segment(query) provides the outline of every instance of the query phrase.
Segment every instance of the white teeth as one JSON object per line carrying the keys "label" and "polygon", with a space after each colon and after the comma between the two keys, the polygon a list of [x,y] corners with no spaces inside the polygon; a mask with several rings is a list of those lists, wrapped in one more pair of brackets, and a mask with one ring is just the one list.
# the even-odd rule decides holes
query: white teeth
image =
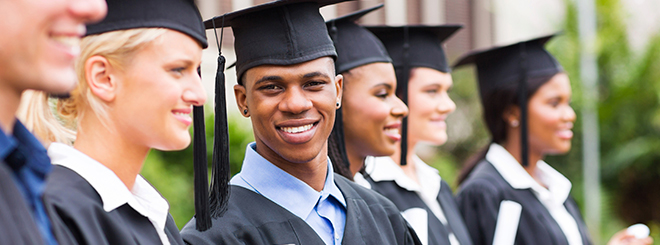
{"label": "white teeth", "polygon": [[52,36],[51,39],[65,46],[70,48],[72,53],[76,54],[80,53],[80,37],[74,36],[60,35],[56,35],[58,36]]}
{"label": "white teeth", "polygon": [[399,134],[399,129],[397,128],[387,128],[389,129],[385,129],[385,133],[386,132],[390,134]]}
{"label": "white teeth", "polygon": [[185,113],[178,112],[174,112],[174,113],[176,116],[189,117],[189,114]]}
{"label": "white teeth", "polygon": [[308,130],[312,128],[313,126],[313,124],[309,124],[307,125],[296,127],[281,127],[280,129],[285,132],[290,133],[300,133]]}

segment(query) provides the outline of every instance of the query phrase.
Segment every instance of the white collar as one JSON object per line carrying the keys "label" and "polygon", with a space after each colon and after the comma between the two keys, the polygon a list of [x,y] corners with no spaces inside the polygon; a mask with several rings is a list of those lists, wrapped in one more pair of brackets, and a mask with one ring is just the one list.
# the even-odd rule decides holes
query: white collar
{"label": "white collar", "polygon": [[129,190],[114,172],[99,162],[70,146],[59,143],[52,143],[48,149],[48,153],[54,165],[59,165],[68,168],[75,172],[88,182],[96,191],[101,198],[104,210],[110,212],[127,203],[133,209],[150,220],[163,240],[164,231],[169,209],[169,205],[165,199],[140,175],[137,176],[132,190]]}
{"label": "white collar", "polygon": [[438,170],[429,166],[425,163],[416,155],[413,155],[414,160],[411,164],[415,164],[417,175],[421,184],[421,186],[406,175],[399,165],[393,161],[390,157],[372,157],[370,156],[365,159],[365,170],[370,177],[376,182],[385,181],[394,181],[399,186],[409,191],[417,192],[433,198],[437,197],[440,190],[441,177],[440,176]]}
{"label": "white collar", "polygon": [[572,185],[570,181],[564,176],[542,160],[537,161],[537,174],[544,185],[548,186],[547,189],[534,180],[529,174],[505,148],[498,144],[492,142],[486,155],[486,160],[491,163],[504,179],[515,189],[531,189],[541,202],[551,202],[555,205],[563,205],[570,193]]}

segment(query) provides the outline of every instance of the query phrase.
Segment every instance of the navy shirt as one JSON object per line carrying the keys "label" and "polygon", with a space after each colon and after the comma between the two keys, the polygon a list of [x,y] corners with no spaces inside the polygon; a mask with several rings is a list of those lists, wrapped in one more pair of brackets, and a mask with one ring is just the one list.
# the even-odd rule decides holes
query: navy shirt
{"label": "navy shirt", "polygon": [[45,179],[52,167],[46,150],[43,146],[24,126],[20,121],[17,120],[13,129],[13,135],[8,135],[0,129],[0,158],[12,170],[15,183],[22,194],[31,211],[42,236],[47,244],[57,244],[51,230],[51,226],[50,221],[44,209],[42,198],[45,183]]}

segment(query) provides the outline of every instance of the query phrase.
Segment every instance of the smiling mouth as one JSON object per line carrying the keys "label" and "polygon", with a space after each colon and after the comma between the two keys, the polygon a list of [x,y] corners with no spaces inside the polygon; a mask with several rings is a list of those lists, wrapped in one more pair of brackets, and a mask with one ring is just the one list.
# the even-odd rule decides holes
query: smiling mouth
{"label": "smiling mouth", "polygon": [[76,55],[80,53],[80,45],[81,39],[79,36],[65,35],[51,35],[50,38],[52,40],[59,45],[69,50],[70,53]]}
{"label": "smiling mouth", "polygon": [[283,132],[294,134],[302,133],[308,131],[314,127],[317,123],[318,122],[295,127],[278,127],[278,130],[285,131]]}

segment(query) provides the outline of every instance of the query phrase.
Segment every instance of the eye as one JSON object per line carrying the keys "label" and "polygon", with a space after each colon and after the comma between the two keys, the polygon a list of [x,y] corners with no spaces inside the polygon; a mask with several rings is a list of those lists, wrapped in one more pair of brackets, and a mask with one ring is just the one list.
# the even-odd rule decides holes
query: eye
{"label": "eye", "polygon": [[178,75],[182,75],[186,68],[184,67],[178,67],[170,69],[170,71]]}
{"label": "eye", "polygon": [[553,107],[557,107],[560,103],[560,99],[556,98],[551,100],[550,99],[549,104]]}
{"label": "eye", "polygon": [[440,92],[439,91],[438,89],[428,89],[423,92],[433,95],[434,95]]}
{"label": "eye", "polygon": [[389,94],[388,91],[387,91],[383,89],[384,90],[380,90],[376,91],[375,95],[376,97],[384,99],[388,97]]}
{"label": "eye", "polygon": [[312,81],[310,81],[302,86],[305,88],[308,88],[315,89],[319,88],[328,83],[324,81],[320,81],[314,80]]}

